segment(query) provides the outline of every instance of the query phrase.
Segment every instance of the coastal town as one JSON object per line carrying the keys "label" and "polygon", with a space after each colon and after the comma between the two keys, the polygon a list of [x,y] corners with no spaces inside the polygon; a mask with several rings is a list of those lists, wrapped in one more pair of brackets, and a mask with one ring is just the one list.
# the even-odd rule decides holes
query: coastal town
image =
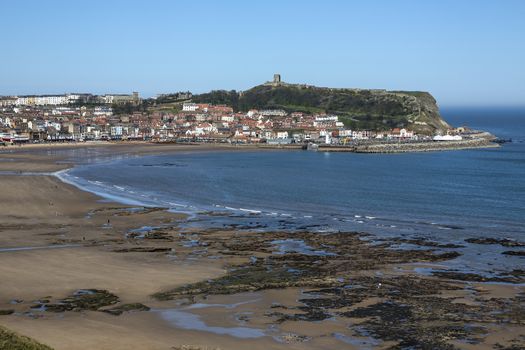
{"label": "coastal town", "polygon": [[0,350],[525,350],[525,46],[525,0],[490,1],[344,0],[306,1],[92,1],[29,0],[2,2],[0,73]]}
{"label": "coastal town", "polygon": [[[418,134],[406,128],[393,128],[389,130],[353,130],[345,126],[338,115],[321,113],[313,114],[286,111],[282,109],[253,109],[246,112],[237,112],[230,106],[191,102],[192,94],[188,92],[165,95],[143,100],[137,91],[130,94],[108,95],[100,95],[73,93],[60,95],[18,96],[0,97],[0,142],[5,145],[15,144],[53,142],[76,142],[101,140],[110,141],[196,142],[281,145],[314,143],[329,145],[345,145],[360,142],[377,142],[458,141],[472,136],[468,129],[462,127],[449,130],[446,134],[432,135]],[[142,106],[155,106],[157,102],[167,100],[173,101],[168,108],[145,108]]]}

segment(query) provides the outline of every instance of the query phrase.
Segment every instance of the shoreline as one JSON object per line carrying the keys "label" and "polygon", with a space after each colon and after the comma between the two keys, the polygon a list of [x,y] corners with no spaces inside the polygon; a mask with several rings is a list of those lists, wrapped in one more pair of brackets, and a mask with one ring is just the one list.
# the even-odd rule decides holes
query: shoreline
{"label": "shoreline", "polygon": [[[308,232],[292,236],[288,233],[271,232],[260,234],[231,230],[213,230],[181,231],[178,224],[185,217],[157,208],[132,209],[129,205],[107,202],[47,174],[34,176],[2,175],[0,205],[2,248],[6,242],[16,247],[36,246],[40,243],[52,246],[81,243],[81,247],[22,251],[0,253],[0,279],[10,281],[10,288],[0,287],[0,310],[13,310],[13,314],[0,316],[0,325],[33,338],[56,349],[166,349],[188,345],[211,348],[239,349],[296,348],[358,348],[360,344],[376,348],[385,348],[400,341],[380,334],[378,328],[361,316],[365,315],[383,318],[390,312],[405,314],[401,302],[412,307],[449,308],[446,298],[452,298],[458,304],[488,303],[490,296],[519,307],[517,296],[525,292],[524,286],[460,281],[469,276],[419,276],[408,265],[427,260],[444,259],[448,256],[435,257],[430,245],[423,251],[389,251],[386,245],[375,247],[361,241],[358,235],[323,235],[320,241]],[[513,323],[495,327],[487,317],[484,325],[490,328],[487,344],[478,343],[479,348],[490,348],[494,343],[513,344],[512,332],[523,331],[524,319],[519,317]],[[274,242],[288,239],[301,240],[314,251],[333,251],[337,256],[310,255],[309,250],[279,254]],[[17,159],[19,169],[63,168],[64,164],[48,163],[65,160],[59,155],[48,155],[33,167]],[[364,320],[363,327],[371,330],[375,337],[348,333],[346,318]],[[78,301],[72,293],[79,290],[107,291],[111,295],[98,292],[100,297],[85,310],[86,300]],[[32,307],[51,310],[65,300],[74,300],[77,310],[52,311],[36,311]],[[361,284],[367,288],[357,294],[340,288],[347,284]],[[403,339],[421,343],[416,332],[396,329],[404,332]],[[443,347],[443,330],[434,329],[433,343]],[[425,321],[417,313],[410,316],[407,326]],[[143,150],[133,150],[131,154],[152,154],[161,148],[147,148]],[[237,337],[234,328],[243,335],[262,330],[261,337]],[[419,291],[427,300],[422,305],[409,290]],[[120,307],[123,311],[117,316],[100,311]],[[104,300],[112,300],[114,294],[120,301],[100,306]],[[462,306],[461,313],[483,312]],[[502,306],[487,304],[488,309],[508,310]],[[152,227],[145,232],[132,231],[145,226]],[[138,304],[151,308],[151,312],[141,311]],[[175,320],[187,319],[186,329]],[[388,309],[387,300],[392,300],[394,309]],[[397,289],[402,291],[401,297],[393,292]],[[434,300],[436,293],[445,299]],[[333,313],[337,319],[324,318]],[[249,275],[239,274],[245,268]],[[288,269],[305,271],[299,274]],[[267,329],[268,321],[275,327]],[[32,162],[30,157],[23,157],[25,161]],[[465,344],[453,342],[461,348]],[[0,171],[6,162],[0,162]]]}
{"label": "shoreline", "polygon": [[[351,145],[319,145],[318,151],[327,152],[379,153],[387,154],[392,153],[429,152],[494,148],[500,148],[500,144],[493,142],[497,137],[485,132],[478,138],[461,140],[459,141],[430,141],[408,142],[374,142],[374,140],[359,144]],[[13,145],[8,146],[0,150],[1,155],[3,149],[8,152],[16,149],[21,150],[44,149],[59,149],[93,147],[150,147],[181,148],[186,147],[189,149],[198,147],[208,151],[212,149],[231,150],[305,150],[306,144],[277,144],[273,145],[261,143],[247,144],[196,142],[187,143],[167,142],[131,141],[120,141],[116,142],[104,141],[87,141],[89,142],[53,143],[26,144],[17,146]]]}

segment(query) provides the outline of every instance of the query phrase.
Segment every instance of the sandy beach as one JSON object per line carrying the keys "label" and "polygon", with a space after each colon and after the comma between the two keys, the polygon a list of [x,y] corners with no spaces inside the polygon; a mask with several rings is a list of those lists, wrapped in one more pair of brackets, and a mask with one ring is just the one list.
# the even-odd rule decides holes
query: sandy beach
{"label": "sandy beach", "polygon": [[[516,272],[516,283],[485,283],[456,276],[423,276],[413,273],[416,264],[436,264],[452,257],[435,255],[430,249],[402,252],[369,245],[357,234],[316,236],[308,231],[295,236],[317,249],[333,248],[333,255],[317,256],[294,254],[275,255],[274,241],[288,238],[287,233],[271,232],[265,234],[224,230],[181,231],[179,225],[187,216],[158,208],[144,208],[109,202],[64,183],[50,173],[72,167],[75,161],[57,150],[95,150],[100,155],[133,155],[237,149],[232,146],[196,146],[129,144],[94,144],[6,148],[0,156],[0,325],[56,349],[358,349],[362,348],[387,349],[401,344],[440,349],[520,349],[525,343],[524,276]],[[146,226],[158,227],[139,237],[132,231]],[[197,247],[187,242],[199,242]]]}
{"label": "sandy beach", "polygon": [[[113,214],[128,207],[119,204],[104,202],[94,195],[80,191],[50,175],[5,175],[0,178],[0,232],[0,259],[1,267],[0,309],[18,309],[46,296],[64,297],[77,290],[87,288],[97,288],[110,290],[119,296],[123,302],[147,302],[151,294],[163,289],[218,276],[224,272],[220,264],[210,261],[198,262],[178,266],[154,253],[121,254],[112,252],[113,246],[125,244],[124,235],[130,229],[180,220],[185,216],[162,211],[140,212],[133,215],[117,216]],[[70,165],[60,163],[65,158],[55,155],[32,154],[34,150],[51,150],[82,146],[65,146],[21,147],[10,152],[0,154],[0,158],[11,160],[0,162],[0,172],[51,172],[61,170]],[[61,339],[53,325],[47,331],[38,318],[24,317],[2,318],[1,323],[24,334],[32,335],[56,348],[104,348],[109,349],[116,348],[114,342],[90,343],[73,336],[63,344],[40,335],[36,337],[35,332],[41,332]],[[129,340],[122,348],[149,348],[144,342]],[[119,146],[104,145],[104,152],[128,152]],[[145,147],[145,152],[158,152],[159,148]],[[12,304],[13,299],[24,300],[18,304]],[[127,338],[133,337],[134,330],[130,329]],[[79,332],[84,333],[85,329],[79,324]],[[100,338],[93,334],[92,341]],[[144,151],[139,148],[133,152]]]}

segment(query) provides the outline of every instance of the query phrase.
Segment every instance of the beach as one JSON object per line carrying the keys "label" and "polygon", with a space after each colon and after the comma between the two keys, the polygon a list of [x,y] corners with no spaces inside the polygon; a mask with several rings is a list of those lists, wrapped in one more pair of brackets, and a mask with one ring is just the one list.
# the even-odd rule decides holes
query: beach
{"label": "beach", "polygon": [[418,268],[439,267],[441,263],[454,258],[454,254],[433,251],[437,242],[426,240],[410,243],[420,248],[404,251],[388,249],[396,240],[371,245],[365,232],[343,232],[320,235],[306,230],[295,233],[273,231],[264,233],[232,228],[181,228],[188,218],[186,214],[168,211],[164,208],[129,205],[109,201],[60,181],[53,173],[76,165],[74,157],[56,150],[76,149],[80,152],[96,152],[101,159],[108,155],[125,157],[182,152],[240,151],[234,146],[153,145],[152,144],[76,145],[8,148],[0,157],[0,325],[56,349],[285,349],[345,349],[405,347],[444,349],[517,349],[525,343],[524,270],[514,270],[512,274],[490,278],[474,275],[444,273],[429,275],[415,273]]}

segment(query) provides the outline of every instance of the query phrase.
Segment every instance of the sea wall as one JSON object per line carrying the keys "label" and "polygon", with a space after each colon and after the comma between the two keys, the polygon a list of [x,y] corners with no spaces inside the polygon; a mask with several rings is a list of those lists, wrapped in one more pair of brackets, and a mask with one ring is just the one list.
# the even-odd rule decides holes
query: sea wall
{"label": "sea wall", "polygon": [[434,141],[411,143],[383,143],[348,146],[333,146],[321,145],[319,151],[338,152],[374,153],[392,153],[415,152],[423,152],[449,150],[473,149],[478,148],[494,148],[500,146],[486,139],[471,139],[473,140],[449,141]]}

